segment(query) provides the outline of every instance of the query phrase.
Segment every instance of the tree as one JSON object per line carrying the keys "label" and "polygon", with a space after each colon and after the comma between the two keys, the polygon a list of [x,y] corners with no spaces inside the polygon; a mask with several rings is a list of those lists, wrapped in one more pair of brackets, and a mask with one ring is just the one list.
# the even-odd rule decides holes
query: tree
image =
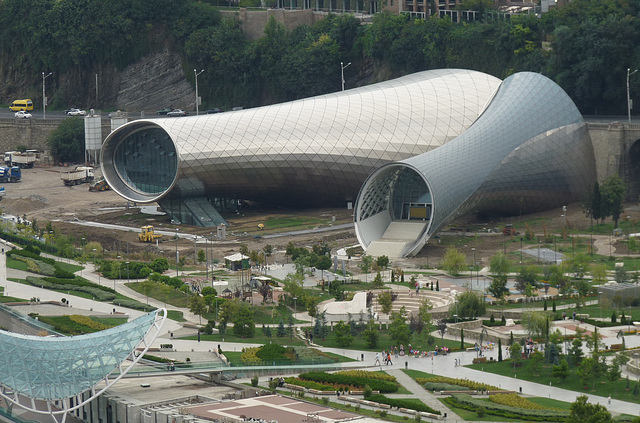
{"label": "tree", "polygon": [[367,324],[363,333],[363,339],[364,337],[366,347],[370,349],[376,348],[378,346],[379,334],[374,320],[370,319]]}
{"label": "tree", "polygon": [[604,406],[597,404],[589,404],[587,396],[581,395],[571,404],[571,412],[569,416],[565,421],[567,423],[609,423],[613,421],[610,413]]}
{"label": "tree", "polygon": [[268,259],[273,253],[273,246],[269,244],[268,244],[263,247],[263,252],[266,258]]}
{"label": "tree", "polygon": [[383,313],[388,315],[391,312],[392,308],[392,295],[390,291],[386,291],[379,294],[378,295],[378,302],[381,307],[381,310]]}
{"label": "tree", "polygon": [[278,326],[276,335],[278,336],[276,337],[283,337],[286,335],[286,331],[285,326],[283,321],[281,320]]}
{"label": "tree", "polygon": [[431,321],[432,317],[430,311],[433,307],[433,306],[427,297],[421,301],[418,313],[419,320],[423,322],[423,324],[427,326],[431,325]]}
{"label": "tree", "polygon": [[495,276],[492,281],[488,289],[491,294],[496,300],[501,301],[505,296],[509,294],[509,290],[507,286],[507,275],[502,275],[500,276]]}
{"label": "tree", "polygon": [[72,118],[63,119],[58,126],[50,135],[47,139],[47,143],[50,149],[51,155],[55,157],[58,162],[84,162],[84,145],[85,141],[84,128],[84,119],[77,117],[70,117]]}
{"label": "tree", "polygon": [[565,380],[569,375],[569,367],[566,359],[562,359],[559,365],[556,365],[552,367],[552,375],[554,378],[558,378],[562,380]]}
{"label": "tree", "polygon": [[446,251],[443,258],[443,268],[450,274],[454,276],[459,275],[462,270],[466,268],[466,258],[464,254],[454,247],[449,247]]}
{"label": "tree", "polygon": [[336,342],[339,347],[346,347],[350,346],[353,341],[353,337],[351,334],[350,326],[344,323],[341,319],[334,327],[334,333],[336,338]]}
{"label": "tree", "polygon": [[500,337],[498,340],[498,362],[502,362],[503,361],[502,344]]}
{"label": "tree", "polygon": [[379,273],[381,272],[377,272],[376,276],[372,282],[371,285],[372,288],[381,288],[384,286],[381,274]]}
{"label": "tree", "polygon": [[201,263],[206,261],[206,255],[204,250],[200,249],[197,254],[197,261]]}
{"label": "tree", "polygon": [[331,258],[327,255],[321,255],[316,262],[315,266],[316,268],[321,270],[321,275],[323,281],[324,279],[324,271],[330,269],[332,264],[332,262]]}
{"label": "tree", "polygon": [[544,355],[542,352],[538,351],[534,351],[530,356],[531,364],[531,370],[533,371],[534,375],[539,375],[542,369],[542,365],[544,361]]}
{"label": "tree", "polygon": [[572,342],[569,355],[573,366],[579,366],[583,358],[582,341],[580,337],[576,337]]}
{"label": "tree", "polygon": [[407,344],[410,342],[412,334],[406,322],[406,311],[403,305],[399,312],[393,312],[390,317],[391,321],[389,328],[390,337],[398,344]]}
{"label": "tree", "polygon": [[286,275],[283,281],[284,287],[284,291],[289,293],[291,297],[296,297],[300,300],[303,296],[304,292],[303,287],[304,279],[304,275],[297,273],[292,273]]}
{"label": "tree", "polygon": [[482,295],[473,291],[467,291],[457,296],[457,304],[451,304],[449,308],[449,314],[452,318],[457,308],[457,313],[460,318],[475,318],[484,315],[486,311],[486,306]]}
{"label": "tree", "polygon": [[369,255],[365,254],[361,257],[361,264],[360,262],[359,267],[365,274],[365,282],[367,282],[367,277],[370,270],[371,270],[371,266],[373,262],[373,257]]}
{"label": "tree", "polygon": [[444,348],[444,334],[446,333],[447,325],[447,320],[445,319],[439,319],[437,323],[438,331],[439,332],[441,336],[442,348]]}
{"label": "tree", "polygon": [[190,298],[189,303],[189,310],[196,315],[198,315],[200,323],[201,325],[201,319],[203,314],[207,311],[207,307],[205,303],[204,298],[199,295],[195,295]]}
{"label": "tree", "polygon": [[522,358],[521,356],[522,352],[522,348],[520,344],[516,342],[509,347],[511,360],[514,366],[514,368],[522,363]]}
{"label": "tree", "polygon": [[519,273],[516,277],[516,289],[522,293],[525,293],[527,284],[535,288],[539,286],[539,272],[537,266],[531,265],[522,267]]}
{"label": "tree", "polygon": [[626,194],[626,187],[622,180],[618,174],[614,174],[604,180],[600,188],[604,212],[604,218],[611,216],[614,221],[615,228],[617,228],[620,216],[623,210],[624,204],[624,198]]}
{"label": "tree", "polygon": [[527,311],[522,314],[522,319],[523,325],[526,329],[528,334],[532,337],[546,337],[547,334],[546,331],[549,314],[542,311]]}
{"label": "tree", "polygon": [[581,379],[584,387],[588,387],[595,377],[597,369],[596,369],[598,365],[597,361],[593,358],[586,358],[582,360],[577,372]]}
{"label": "tree", "polygon": [[255,329],[255,325],[253,321],[253,312],[248,305],[243,303],[240,306],[233,321],[234,325],[233,329],[234,335],[244,338],[250,338],[254,336]]}
{"label": "tree", "polygon": [[499,251],[495,254],[494,254],[490,260],[490,273],[497,275],[505,275],[510,272],[511,264],[506,255],[501,251]]}

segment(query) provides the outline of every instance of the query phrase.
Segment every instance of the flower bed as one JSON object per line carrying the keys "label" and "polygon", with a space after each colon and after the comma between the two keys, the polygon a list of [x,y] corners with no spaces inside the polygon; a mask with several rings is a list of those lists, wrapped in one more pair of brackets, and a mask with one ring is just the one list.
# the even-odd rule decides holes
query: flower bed
{"label": "flower bed", "polygon": [[475,412],[480,407],[485,408],[488,414],[517,419],[521,419],[529,421],[554,422],[564,422],[569,415],[569,411],[564,410],[540,409],[535,410],[531,409],[517,407],[489,402],[474,398],[465,394],[455,394],[450,397],[444,399],[445,403],[450,406],[464,409]]}

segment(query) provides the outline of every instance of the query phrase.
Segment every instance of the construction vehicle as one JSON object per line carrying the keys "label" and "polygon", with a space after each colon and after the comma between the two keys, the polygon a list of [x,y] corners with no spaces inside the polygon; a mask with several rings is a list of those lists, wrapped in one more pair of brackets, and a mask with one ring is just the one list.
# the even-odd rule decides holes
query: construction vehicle
{"label": "construction vehicle", "polygon": [[66,186],[76,185],[93,181],[94,177],[94,167],[78,166],[73,171],[67,172],[61,172],[60,176]]}
{"label": "construction vehicle", "polygon": [[21,170],[19,166],[13,166],[11,167],[0,167],[0,182],[4,183],[9,182],[17,182],[21,180]]}
{"label": "construction vehicle", "polygon": [[160,234],[156,234],[154,231],[154,227],[150,225],[146,226],[141,227],[141,231],[139,234],[139,241],[142,242],[152,242],[162,237],[162,235]]}
{"label": "construction vehicle", "polygon": [[512,224],[506,224],[504,228],[502,230],[503,235],[508,236],[513,236],[518,235],[518,233]]}
{"label": "construction vehicle", "polygon": [[93,192],[97,192],[109,190],[110,188],[108,184],[104,178],[101,178],[101,179],[95,182],[89,186],[89,191]]}
{"label": "construction vehicle", "polygon": [[29,151],[23,153],[16,151],[8,151],[10,152],[5,152],[4,157],[5,164],[8,166],[18,166],[21,168],[32,168],[37,160],[37,156],[35,152]]}
{"label": "construction vehicle", "polygon": [[6,192],[4,187],[1,187],[0,190],[0,200],[1,200],[6,196]]}

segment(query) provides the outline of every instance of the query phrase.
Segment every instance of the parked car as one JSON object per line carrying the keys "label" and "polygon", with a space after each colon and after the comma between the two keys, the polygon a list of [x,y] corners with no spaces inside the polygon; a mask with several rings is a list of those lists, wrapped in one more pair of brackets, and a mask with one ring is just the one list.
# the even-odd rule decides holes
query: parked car
{"label": "parked car", "polygon": [[71,108],[67,113],[68,115],[73,116],[84,116],[86,115],[86,111],[75,108]]}
{"label": "parked car", "polygon": [[206,114],[213,114],[220,113],[224,112],[224,110],[220,108],[214,108],[209,110],[208,111],[207,109]]}
{"label": "parked car", "polygon": [[162,109],[157,111],[156,114],[159,115],[166,115],[174,109],[170,108],[164,108]]}
{"label": "parked car", "polygon": [[15,118],[20,119],[30,119],[32,116],[29,112],[25,111],[19,111],[14,114]]}
{"label": "parked car", "polygon": [[186,116],[187,114],[187,112],[183,110],[179,109],[175,109],[167,113],[167,116],[172,117]]}

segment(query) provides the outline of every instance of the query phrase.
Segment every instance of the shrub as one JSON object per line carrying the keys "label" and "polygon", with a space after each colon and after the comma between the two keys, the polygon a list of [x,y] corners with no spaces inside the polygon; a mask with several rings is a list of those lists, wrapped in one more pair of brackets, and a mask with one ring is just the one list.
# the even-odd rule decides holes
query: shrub
{"label": "shrub", "polygon": [[[342,374],[333,374],[322,372],[308,372],[299,375],[299,378],[305,380],[309,380],[325,384],[335,384],[350,385],[359,387],[370,386],[372,390],[377,390],[381,392],[388,393],[397,392],[398,386],[396,383],[388,381],[375,379],[370,379],[366,377],[350,376]],[[366,372],[370,374],[374,372]]]}
{"label": "shrub", "polygon": [[459,379],[441,376],[436,377],[428,378],[417,378],[415,381],[421,385],[428,383],[445,383],[447,384],[465,387],[474,390],[484,391],[491,390],[500,390],[500,388],[490,385],[479,382],[463,379]]}
{"label": "shrub", "polygon": [[147,312],[153,311],[157,309],[152,306],[145,304],[133,299],[118,299],[113,301],[112,300],[112,304],[133,309],[140,310]]}
{"label": "shrub", "polygon": [[258,385],[259,379],[257,375],[253,375],[255,376],[251,379],[251,386],[253,387],[257,387]]}
{"label": "shrub", "polygon": [[329,399],[328,397],[324,397],[322,398],[322,402],[324,405],[328,405],[329,403]]}
{"label": "shrub", "polygon": [[414,401],[409,400],[400,398],[389,398],[383,395],[379,394],[373,394],[375,395],[365,396],[365,399],[371,401],[392,406],[393,407],[403,408],[410,409],[423,412],[427,412],[440,415],[440,411],[434,409],[423,403],[417,403]]}
{"label": "shrub", "polygon": [[481,406],[477,408],[476,412],[478,417],[480,418],[484,417],[486,413],[486,409],[483,407]]}

